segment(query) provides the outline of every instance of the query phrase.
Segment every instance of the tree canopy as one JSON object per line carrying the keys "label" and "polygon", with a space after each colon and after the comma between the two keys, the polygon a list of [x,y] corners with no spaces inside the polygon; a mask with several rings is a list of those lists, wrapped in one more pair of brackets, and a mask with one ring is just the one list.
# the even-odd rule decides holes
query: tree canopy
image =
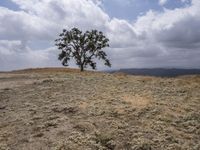
{"label": "tree canopy", "polygon": [[84,33],[77,28],[74,28],[69,31],[68,32],[65,28],[59,36],[59,38],[55,40],[56,44],[55,44],[61,52],[59,55],[58,59],[61,61],[64,66],[68,66],[68,64],[71,58],[73,58],[80,69],[82,72],[89,65],[92,69],[96,69],[96,65],[95,58],[100,59],[98,60],[103,60],[105,65],[111,67],[111,64],[108,58],[107,59],[107,54],[101,49],[108,47],[109,47],[109,40],[101,31],[93,30],[84,32]]}

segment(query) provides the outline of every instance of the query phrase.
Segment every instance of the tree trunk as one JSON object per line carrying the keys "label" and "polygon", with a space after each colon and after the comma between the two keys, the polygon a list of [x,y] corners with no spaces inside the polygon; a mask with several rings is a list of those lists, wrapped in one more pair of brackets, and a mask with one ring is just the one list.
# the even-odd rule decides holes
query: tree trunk
{"label": "tree trunk", "polygon": [[80,71],[83,72],[84,70],[84,66],[82,64],[80,67]]}

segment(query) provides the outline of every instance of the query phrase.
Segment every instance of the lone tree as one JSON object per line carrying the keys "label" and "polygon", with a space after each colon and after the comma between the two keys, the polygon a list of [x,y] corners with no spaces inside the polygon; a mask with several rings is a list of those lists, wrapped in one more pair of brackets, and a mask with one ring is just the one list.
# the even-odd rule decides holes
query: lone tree
{"label": "lone tree", "polygon": [[96,69],[96,63],[94,59],[94,58],[101,59],[105,61],[105,65],[111,67],[111,64],[107,57],[107,55],[102,49],[109,46],[108,41],[109,43],[109,39],[105,37],[101,31],[94,30],[90,31],[87,31],[84,33],[77,28],[73,28],[72,30],[68,31],[64,28],[63,31],[59,36],[59,38],[55,40],[56,44],[55,44],[61,52],[59,55],[58,59],[61,61],[64,66],[68,66],[68,63],[72,57],[75,60],[81,71],[84,71],[84,67],[85,68],[89,65],[93,68],[91,69]]}

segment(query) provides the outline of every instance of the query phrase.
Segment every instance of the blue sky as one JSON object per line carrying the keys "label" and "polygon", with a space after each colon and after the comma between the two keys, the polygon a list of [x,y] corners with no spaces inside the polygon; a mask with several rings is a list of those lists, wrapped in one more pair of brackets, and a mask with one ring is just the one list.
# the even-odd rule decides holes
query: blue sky
{"label": "blue sky", "polygon": [[19,10],[18,4],[17,6],[16,4],[9,0],[1,0],[0,2],[0,6],[8,8],[14,10]]}
{"label": "blue sky", "polygon": [[163,11],[164,8],[171,9],[173,9],[183,7],[191,3],[187,2],[184,3],[179,0],[170,0],[163,6],[159,5],[158,0],[129,0],[125,1],[121,0],[104,0],[102,4],[103,5],[102,8],[112,17],[114,17],[122,19],[126,19],[130,21],[134,21],[138,16],[144,14],[151,9],[154,10],[159,11]]}
{"label": "blue sky", "polygon": [[[74,27],[78,27],[82,30],[88,30],[95,29],[103,31],[110,40],[110,48],[105,49],[112,63],[112,69],[127,68],[152,68],[160,67],[167,68],[171,67],[182,68],[200,68],[200,32],[198,28],[200,25],[200,0],[0,0],[0,7],[0,70],[9,70],[33,67],[49,67],[61,66],[61,63],[57,59],[59,52],[54,45],[54,41],[63,28],[69,30]],[[101,63],[97,66],[99,70],[108,69]],[[73,61],[70,64],[71,68],[76,66]]]}

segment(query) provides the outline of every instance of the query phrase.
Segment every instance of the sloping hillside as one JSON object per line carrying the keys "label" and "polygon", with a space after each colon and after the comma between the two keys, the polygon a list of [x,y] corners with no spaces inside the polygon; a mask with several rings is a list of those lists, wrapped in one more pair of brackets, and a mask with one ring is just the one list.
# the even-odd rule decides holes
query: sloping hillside
{"label": "sloping hillside", "polygon": [[187,76],[176,78],[159,78],[136,76],[107,74],[94,72],[87,72],[81,73],[76,70],[53,68],[55,69],[37,69],[20,71],[0,74],[0,150],[8,149],[15,150],[75,150],[115,149],[120,150],[124,149],[129,150],[189,150],[200,150],[200,76]]}

